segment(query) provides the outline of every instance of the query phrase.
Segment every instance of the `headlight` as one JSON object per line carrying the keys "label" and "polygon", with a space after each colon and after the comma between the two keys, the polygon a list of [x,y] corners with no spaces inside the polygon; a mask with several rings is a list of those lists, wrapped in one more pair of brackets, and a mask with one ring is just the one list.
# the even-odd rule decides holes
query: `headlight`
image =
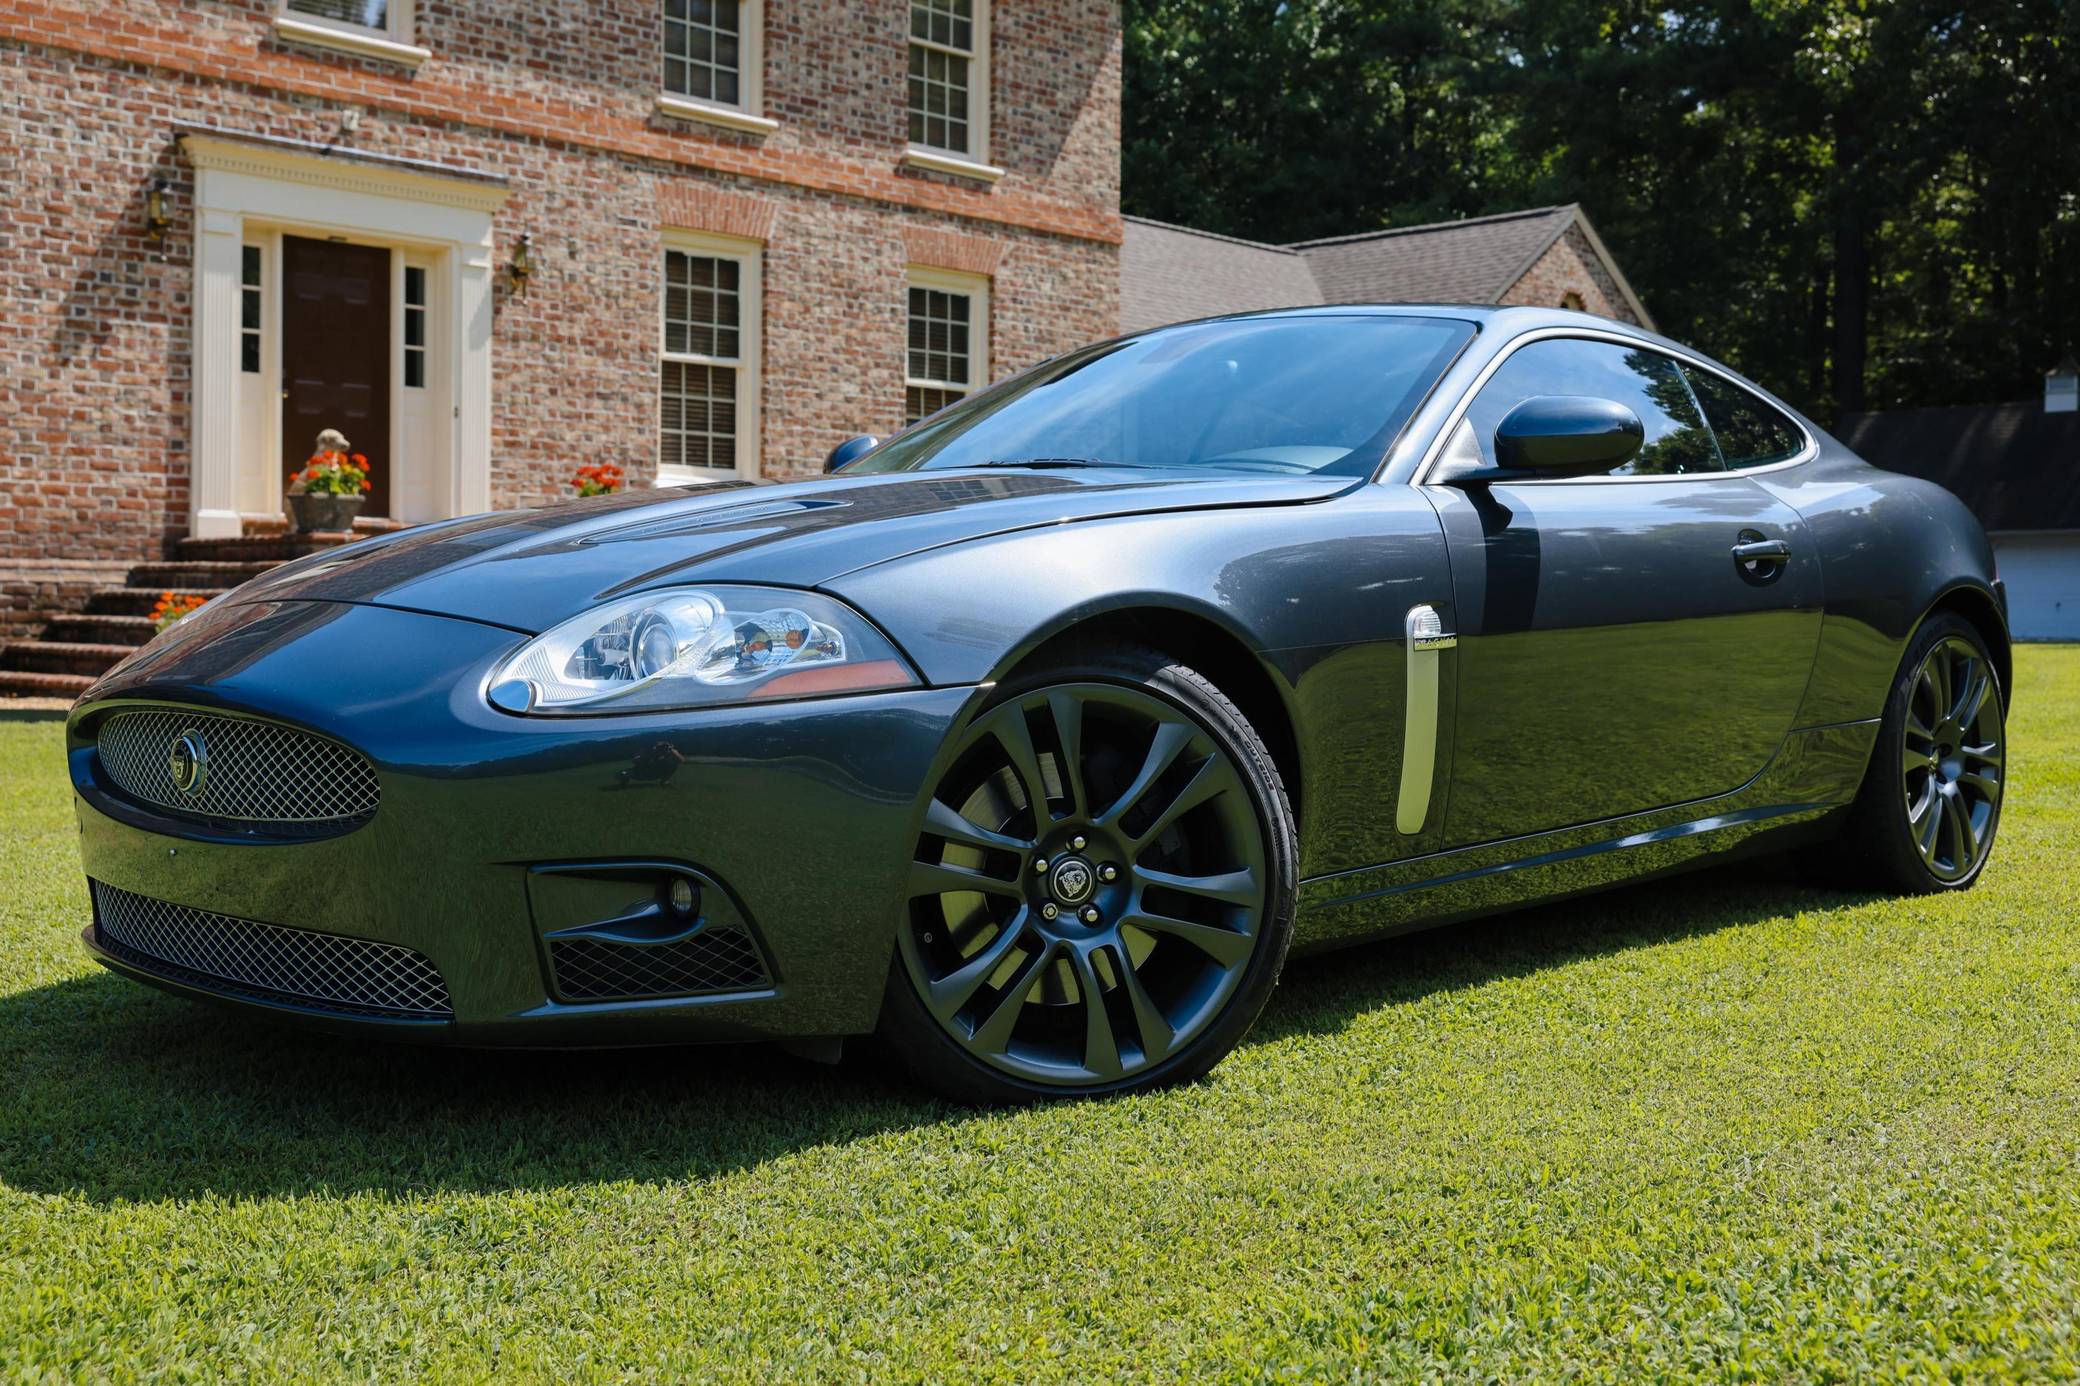
{"label": "headlight", "polygon": [[626,597],[573,618],[534,638],[493,672],[487,696],[493,705],[510,712],[554,713],[654,710],[912,686],[918,681],[891,643],[862,617],[834,600],[793,590],[719,586],[654,590]]}

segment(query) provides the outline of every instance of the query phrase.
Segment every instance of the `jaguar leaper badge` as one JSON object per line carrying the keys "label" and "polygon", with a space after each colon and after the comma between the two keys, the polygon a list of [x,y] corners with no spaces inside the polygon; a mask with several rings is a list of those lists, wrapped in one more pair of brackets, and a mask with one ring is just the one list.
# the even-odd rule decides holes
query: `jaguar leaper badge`
{"label": "jaguar leaper badge", "polygon": [[169,752],[168,771],[174,787],[182,794],[192,799],[200,796],[206,780],[207,770],[207,751],[201,732],[188,728],[177,736]]}
{"label": "jaguar leaper badge", "polygon": [[1090,895],[1094,884],[1094,874],[1088,863],[1076,858],[1069,858],[1057,865],[1052,873],[1051,892],[1058,901],[1071,905],[1080,904]]}

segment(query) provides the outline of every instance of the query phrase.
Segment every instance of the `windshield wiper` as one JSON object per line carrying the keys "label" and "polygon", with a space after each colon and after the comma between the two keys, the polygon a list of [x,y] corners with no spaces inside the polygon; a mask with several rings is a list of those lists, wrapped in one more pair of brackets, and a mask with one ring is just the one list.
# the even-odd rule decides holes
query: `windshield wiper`
{"label": "windshield wiper", "polygon": [[964,465],[982,468],[1063,469],[1141,467],[1148,464],[1124,463],[1099,459],[1066,457],[1035,457],[1020,459],[996,459]]}

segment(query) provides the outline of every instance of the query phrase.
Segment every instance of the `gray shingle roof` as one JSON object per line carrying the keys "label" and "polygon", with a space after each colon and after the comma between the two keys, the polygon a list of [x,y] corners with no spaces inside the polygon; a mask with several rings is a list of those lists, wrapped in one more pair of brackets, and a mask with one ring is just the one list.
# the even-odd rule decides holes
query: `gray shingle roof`
{"label": "gray shingle roof", "polygon": [[1120,329],[1128,333],[1178,321],[1251,310],[1320,304],[1323,300],[1306,258],[1288,249],[1202,232],[1129,216],[1125,221],[1121,256]]}
{"label": "gray shingle roof", "polygon": [[1567,205],[1282,245],[1247,241],[1131,216],[1126,217],[1121,255],[1121,331],[1134,332],[1175,321],[1285,306],[1362,302],[1496,303],[1570,227],[1579,224],[1642,322],[1652,326],[1577,205]]}
{"label": "gray shingle roof", "polygon": [[1578,213],[1573,205],[1297,243],[1291,248],[1305,255],[1326,302],[1421,301],[1493,303],[1565,232]]}

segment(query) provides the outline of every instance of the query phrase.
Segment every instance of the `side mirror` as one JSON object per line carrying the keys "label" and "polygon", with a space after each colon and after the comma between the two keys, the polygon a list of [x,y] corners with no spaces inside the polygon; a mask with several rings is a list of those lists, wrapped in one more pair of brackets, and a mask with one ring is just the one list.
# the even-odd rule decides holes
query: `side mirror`
{"label": "side mirror", "polygon": [[1644,427],[1632,409],[1615,401],[1579,396],[1537,396],[1520,402],[1501,422],[1495,433],[1495,457],[1501,471],[1535,476],[1564,477],[1604,474],[1634,458],[1644,443]]}
{"label": "side mirror", "polygon": [[857,458],[878,447],[882,440],[874,435],[859,435],[847,440],[831,450],[825,459],[822,470],[826,474],[836,472]]}

